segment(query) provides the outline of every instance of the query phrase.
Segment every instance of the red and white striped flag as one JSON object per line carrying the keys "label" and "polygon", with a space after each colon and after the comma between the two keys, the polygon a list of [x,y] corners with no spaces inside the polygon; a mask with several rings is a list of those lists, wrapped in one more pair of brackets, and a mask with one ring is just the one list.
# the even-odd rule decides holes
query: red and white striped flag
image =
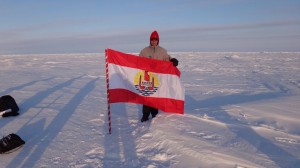
{"label": "red and white striped flag", "polygon": [[172,62],[151,59],[123,53],[109,49],[106,49],[106,62],[107,70],[106,68],[107,75],[108,103],[127,102],[147,105],[161,110],[167,112],[183,114],[184,112],[184,89],[179,79],[180,77],[180,72],[177,68],[173,66]]}

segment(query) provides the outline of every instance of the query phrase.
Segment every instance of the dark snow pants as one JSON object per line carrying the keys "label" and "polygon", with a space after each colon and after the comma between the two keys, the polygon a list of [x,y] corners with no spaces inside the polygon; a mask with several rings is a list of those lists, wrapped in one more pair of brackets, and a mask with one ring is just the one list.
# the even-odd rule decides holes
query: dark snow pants
{"label": "dark snow pants", "polygon": [[158,113],[158,109],[154,108],[149,106],[143,105],[143,110],[142,108],[143,112],[143,117],[144,119],[148,119],[148,118],[151,112],[152,118],[154,118]]}

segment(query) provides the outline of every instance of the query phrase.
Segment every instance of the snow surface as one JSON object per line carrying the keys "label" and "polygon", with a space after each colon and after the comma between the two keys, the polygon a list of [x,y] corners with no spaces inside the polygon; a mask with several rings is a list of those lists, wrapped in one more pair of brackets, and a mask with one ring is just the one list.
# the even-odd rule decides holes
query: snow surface
{"label": "snow surface", "polygon": [[180,115],[161,112],[156,118],[144,123],[139,122],[142,114],[141,105],[120,103],[112,104],[111,108],[112,126],[112,135],[108,134],[106,89],[105,76],[105,63],[104,54],[18,55],[0,55],[0,95],[10,94],[15,98],[20,107],[20,116],[0,119],[0,136],[4,136],[10,133],[17,133],[27,142],[21,149],[12,153],[0,155],[0,167],[14,168],[19,167],[34,167],[38,168],[57,167],[67,167],[82,168],[97,167],[116,168],[120,167],[131,168],[161,168],[165,167],[178,168],[256,168],[263,167],[300,168],[300,53],[251,53],[177,52],[170,54],[179,60],[179,68],[182,73],[181,79],[186,91],[185,98],[185,115]]}

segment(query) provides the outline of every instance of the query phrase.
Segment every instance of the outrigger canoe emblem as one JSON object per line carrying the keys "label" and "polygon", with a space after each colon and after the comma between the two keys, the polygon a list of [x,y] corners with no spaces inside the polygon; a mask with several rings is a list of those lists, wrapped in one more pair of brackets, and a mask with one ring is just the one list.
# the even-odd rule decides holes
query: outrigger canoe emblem
{"label": "outrigger canoe emblem", "polygon": [[134,82],[136,90],[138,90],[140,94],[142,94],[144,96],[148,96],[153,94],[158,90],[159,86],[159,82],[157,77],[154,73],[147,71],[139,71],[135,76]]}

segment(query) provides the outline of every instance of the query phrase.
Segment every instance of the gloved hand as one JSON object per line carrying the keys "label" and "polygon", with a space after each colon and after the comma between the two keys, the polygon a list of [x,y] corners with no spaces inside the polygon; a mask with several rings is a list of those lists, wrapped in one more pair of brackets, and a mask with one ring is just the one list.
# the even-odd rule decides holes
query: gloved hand
{"label": "gloved hand", "polygon": [[178,65],[178,60],[175,58],[173,58],[169,60],[174,64],[172,65],[176,66]]}

